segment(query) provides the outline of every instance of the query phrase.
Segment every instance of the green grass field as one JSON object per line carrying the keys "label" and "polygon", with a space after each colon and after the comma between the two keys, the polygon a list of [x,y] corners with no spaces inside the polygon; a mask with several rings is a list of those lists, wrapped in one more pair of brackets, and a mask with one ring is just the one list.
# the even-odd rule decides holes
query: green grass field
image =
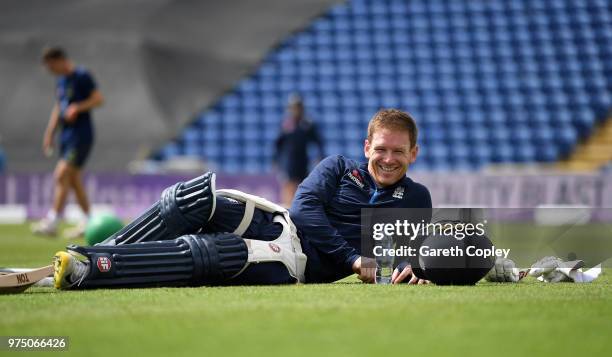
{"label": "green grass field", "polygon": [[[19,295],[0,295],[0,335],[65,335],[70,337],[70,352],[57,352],[64,355],[87,356],[104,356],[127,355],[132,357],[158,355],[187,356],[341,356],[381,356],[387,354],[435,356],[441,355],[492,356],[585,356],[608,355],[612,353],[612,287],[609,270],[593,284],[545,284],[529,279],[518,284],[494,284],[482,282],[473,287],[401,286],[361,285],[354,276],[335,284],[262,287],[173,288],[60,292],[45,288],[33,288]],[[33,267],[49,264],[51,255],[68,243],[62,239],[51,240],[30,236],[26,226],[0,226],[0,266]],[[0,355],[20,355],[15,352],[0,351]]]}

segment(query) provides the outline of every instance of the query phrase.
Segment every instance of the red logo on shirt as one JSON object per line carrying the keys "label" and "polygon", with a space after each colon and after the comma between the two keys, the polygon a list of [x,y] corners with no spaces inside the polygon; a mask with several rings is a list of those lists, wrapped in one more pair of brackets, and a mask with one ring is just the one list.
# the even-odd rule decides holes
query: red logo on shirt
{"label": "red logo on shirt", "polygon": [[363,180],[358,170],[357,169],[353,169],[352,172],[353,176],[354,176],[361,182],[363,182]]}
{"label": "red logo on shirt", "polygon": [[364,185],[363,180],[358,170],[357,169],[353,169],[348,175],[350,179],[362,189],[364,188]]}

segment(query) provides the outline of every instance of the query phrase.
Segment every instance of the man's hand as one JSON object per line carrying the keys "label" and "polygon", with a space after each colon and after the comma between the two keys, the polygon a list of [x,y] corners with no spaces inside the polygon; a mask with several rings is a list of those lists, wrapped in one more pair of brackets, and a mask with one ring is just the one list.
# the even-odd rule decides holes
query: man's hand
{"label": "man's hand", "polygon": [[71,123],[75,121],[80,111],[78,104],[74,103],[68,106],[65,111],[64,115],[64,119],[69,123]]}
{"label": "man's hand", "polygon": [[52,155],[53,153],[53,143],[54,139],[53,134],[45,133],[43,140],[43,146],[42,144],[43,154],[48,157]]}
{"label": "man's hand", "polygon": [[392,284],[398,284],[410,277],[408,284],[428,284],[431,282],[424,279],[420,279],[413,274],[411,267],[408,263],[407,265],[400,265],[396,268],[392,274],[391,281]]}
{"label": "man's hand", "polygon": [[359,257],[353,264],[352,269],[354,273],[358,275],[358,277],[362,282],[367,283],[374,283],[376,275],[376,264],[375,260],[370,258],[364,257]]}

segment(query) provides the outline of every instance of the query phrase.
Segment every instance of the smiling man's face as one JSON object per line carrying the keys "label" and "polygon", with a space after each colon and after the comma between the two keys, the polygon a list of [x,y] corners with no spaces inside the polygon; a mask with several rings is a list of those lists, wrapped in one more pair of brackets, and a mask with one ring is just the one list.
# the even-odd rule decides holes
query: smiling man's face
{"label": "smiling man's face", "polygon": [[408,132],[404,130],[395,130],[383,127],[375,131],[369,140],[365,139],[364,151],[365,155],[368,160],[368,170],[378,187],[386,187],[394,184],[403,178],[407,172],[408,166],[414,162],[418,153],[418,145],[411,147],[410,136]]}

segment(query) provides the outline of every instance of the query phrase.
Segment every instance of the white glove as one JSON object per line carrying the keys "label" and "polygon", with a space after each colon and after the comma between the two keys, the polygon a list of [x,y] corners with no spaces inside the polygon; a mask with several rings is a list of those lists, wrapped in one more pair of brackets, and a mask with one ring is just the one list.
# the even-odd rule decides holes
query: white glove
{"label": "white glove", "polygon": [[484,278],[490,282],[518,282],[522,277],[519,270],[516,266],[515,262],[510,259],[504,258],[497,258],[494,265]]}
{"label": "white glove", "polygon": [[559,258],[550,256],[543,258],[534,264],[528,274],[535,277],[541,281],[554,283],[555,282],[576,282],[580,283],[585,282],[590,282],[596,279],[601,272],[601,267],[599,266],[584,272],[580,268],[584,266],[584,262],[581,260],[577,260],[565,262]]}
{"label": "white glove", "polygon": [[565,274],[558,270],[564,262],[560,258],[552,256],[548,256],[541,259],[532,265],[530,270],[529,275],[540,279],[539,280],[552,283],[564,281],[570,281],[569,277]]}

